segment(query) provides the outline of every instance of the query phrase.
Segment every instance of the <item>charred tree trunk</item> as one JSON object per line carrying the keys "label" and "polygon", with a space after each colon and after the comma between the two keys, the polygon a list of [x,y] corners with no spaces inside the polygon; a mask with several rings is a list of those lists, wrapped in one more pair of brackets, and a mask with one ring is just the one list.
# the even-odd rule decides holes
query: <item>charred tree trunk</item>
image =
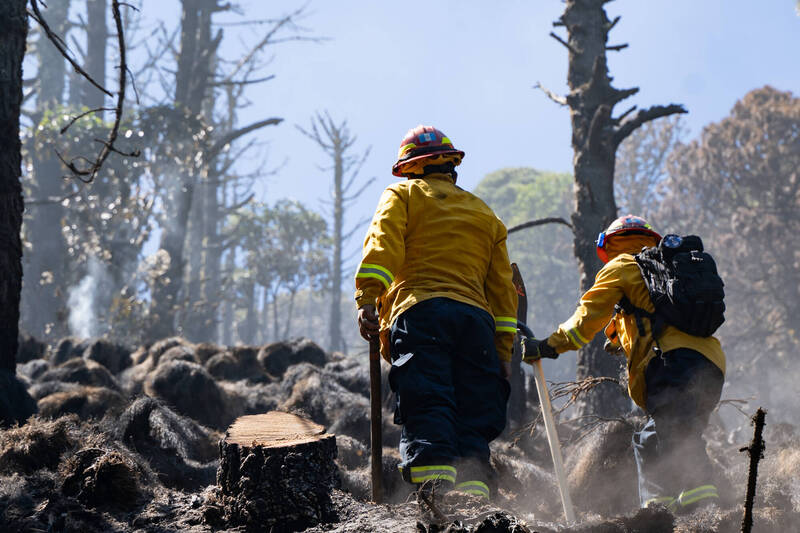
{"label": "charred tree trunk", "polygon": [[[154,284],[150,312],[150,339],[156,339],[175,334],[180,329],[176,317],[181,297],[184,297],[185,249],[189,217],[192,207],[196,182],[201,173],[202,167],[186,166],[170,186],[165,202],[170,219],[162,229],[160,248],[170,257],[169,266],[164,276]],[[210,62],[222,37],[211,40],[211,15],[220,9],[216,0],[183,0],[182,7],[181,46],[176,77],[175,100],[176,106],[184,108],[190,117],[195,118],[202,114],[204,101],[209,86]],[[186,139],[187,146],[195,146],[191,139]],[[194,161],[191,156],[185,161]]]}
{"label": "charred tree trunk", "polygon": [[216,176],[208,180],[204,193],[204,210],[203,251],[201,259],[202,265],[202,288],[200,296],[203,304],[199,314],[199,321],[202,325],[204,337],[217,330],[219,322],[218,318],[220,291],[220,245],[219,226],[221,222],[221,214],[218,196],[218,186],[216,182],[220,180],[220,176]]}
{"label": "charred tree trunk", "polygon": [[239,329],[239,339],[242,343],[250,345],[254,343],[254,339],[258,322],[257,309],[257,285],[250,279],[243,281],[244,287],[244,294],[246,310],[245,318]]}
{"label": "charred tree trunk", "polygon": [[[65,209],[58,200],[64,195],[63,169],[55,153],[52,142],[54,126],[46,123],[41,131],[36,127],[33,142],[33,175],[32,192],[35,199],[44,202],[33,206],[26,218],[26,237],[31,246],[25,266],[26,278],[23,300],[25,304],[24,323],[30,333],[40,338],[56,338],[66,333],[66,281],[65,264],[66,248],[61,229]],[[38,80],[36,122],[41,120],[63,103],[66,72],[65,59],[41,31],[37,47],[39,64],[37,76]],[[69,0],[53,2],[46,12],[49,24],[58,35],[64,35],[68,22]]]}
{"label": "charred tree trunk", "polygon": [[337,451],[334,434],[325,434],[322,426],[287,413],[271,412],[266,414],[240,417],[228,430],[225,437],[220,443],[220,465],[217,472],[217,483],[221,489],[222,516],[216,518],[223,519],[226,526],[246,526],[265,531],[298,531],[335,519],[335,513],[331,499],[331,490],[339,484],[335,462]]}
{"label": "charred tree trunk", "polygon": [[181,320],[183,333],[190,341],[197,342],[206,339],[199,339],[203,334],[203,329],[200,318],[201,308],[204,304],[201,297],[202,281],[202,268],[204,217],[204,190],[207,184],[201,183],[199,187],[195,190],[197,194],[192,203],[188,223],[186,241],[188,249],[188,260],[184,275],[184,285],[187,289],[185,298],[181,305],[184,312]]}
{"label": "charred tree trunk", "polygon": [[0,3],[0,86],[0,270],[3,274],[0,278],[0,370],[14,372],[18,340],[19,315],[22,278],[22,247],[20,235],[23,209],[22,187],[20,182],[21,168],[20,112],[22,97],[22,63],[25,51],[27,29],[26,0],[11,0]]}
{"label": "charred tree trunk", "polygon": [[[223,309],[222,332],[221,330],[222,343],[227,346],[233,345],[233,336],[234,308],[232,299],[230,294],[234,292],[232,286],[224,296]],[[232,285],[232,280],[235,267],[235,249],[232,247],[226,256],[225,263],[226,278],[230,281],[227,282]]]}
{"label": "charred tree trunk", "polygon": [[22,245],[20,236],[24,206],[20,180],[21,168],[20,113],[22,97],[22,64],[25,51],[27,30],[26,0],[4,0],[0,5],[0,274],[0,352],[0,426],[23,421],[35,411],[36,405],[15,375],[22,280]]}
{"label": "charred tree trunk", "polygon": [[[553,100],[570,108],[575,186],[575,210],[571,217],[574,234],[574,253],[579,263],[581,291],[586,291],[591,287],[597,272],[602,266],[595,252],[595,236],[617,216],[613,185],[616,150],[620,143],[644,122],[676,113],[686,113],[685,109],[680,105],[655,106],[632,115],[635,106],[616,117],[611,116],[615,105],[638,92],[638,88],[620,90],[612,87],[606,61],[606,50],[623,50],[627,45],[607,46],[608,34],[619,19],[609,21],[603,6],[609,0],[567,0],[564,15],[553,25],[566,27],[568,34],[567,42],[553,33],[551,35],[569,50],[568,84],[571,92],[564,98],[544,90]],[[579,351],[577,378],[600,376],[618,377],[622,369],[619,360],[608,356],[602,349],[603,340],[598,336]],[[585,397],[581,406],[582,414],[612,416],[625,410],[629,402],[612,383],[596,388]]]}
{"label": "charred tree trunk", "polygon": [[[105,86],[106,74],[106,48],[108,33],[106,14],[107,10],[107,0],[87,0],[87,45],[85,69],[90,76],[101,85]],[[83,79],[82,103],[92,109],[104,107],[104,94],[86,80]],[[98,116],[103,118],[103,112],[99,111]]]}

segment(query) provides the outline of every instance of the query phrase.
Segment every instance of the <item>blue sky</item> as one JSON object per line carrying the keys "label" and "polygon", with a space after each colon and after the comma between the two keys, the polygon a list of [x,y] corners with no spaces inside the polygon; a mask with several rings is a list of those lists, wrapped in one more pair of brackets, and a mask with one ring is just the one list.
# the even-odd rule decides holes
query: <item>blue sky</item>
{"label": "blue sky", "polygon": [[[306,125],[314,111],[328,110],[335,119],[347,119],[358,140],[358,149],[373,148],[361,176],[377,178],[353,209],[351,220],[371,214],[382,188],[393,180],[390,171],[400,140],[407,129],[421,123],[439,126],[467,155],[460,169],[459,184],[470,190],[489,172],[507,166],[529,166],[545,170],[570,171],[572,158],[568,113],[531,87],[538,81],[557,92],[566,92],[567,51],[547,34],[564,6],[559,0],[400,2],[353,0],[312,0],[303,23],[313,35],[331,38],[323,43],[296,42],[279,45],[268,71],[277,75],[273,81],[252,88],[249,95],[254,104],[242,117],[242,123],[270,116],[285,117],[284,125],[259,131],[258,140],[268,142],[268,158],[272,164],[287,163],[258,187],[260,199],[271,202],[289,196],[321,210],[320,200],[327,195],[330,176],[317,167],[327,163],[323,153],[295,129],[294,124]],[[795,14],[795,0],[618,0],[607,5],[609,16],[623,15],[610,37],[610,44],[629,43],[630,47],[618,53],[610,52],[609,68],[617,87],[639,86],[642,92],[619,106],[682,103],[690,110],[686,120],[693,136],[706,124],[724,117],[737,99],[750,90],[768,84],[800,95],[800,18]],[[249,18],[274,18],[306,3],[288,0],[260,1],[238,1]],[[146,19],[162,17],[176,25],[179,4],[143,0],[143,14]],[[224,53],[232,57],[242,50],[241,39],[253,42],[259,30],[228,27]]]}

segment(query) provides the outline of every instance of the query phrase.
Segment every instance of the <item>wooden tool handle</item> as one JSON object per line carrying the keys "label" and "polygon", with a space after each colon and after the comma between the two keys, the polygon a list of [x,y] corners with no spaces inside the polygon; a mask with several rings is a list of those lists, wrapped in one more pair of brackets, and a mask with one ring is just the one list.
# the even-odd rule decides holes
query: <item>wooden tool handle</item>
{"label": "wooden tool handle", "polygon": [[560,444],[555,423],[552,412],[552,408],[543,370],[541,360],[535,360],[533,365],[534,375],[540,402],[547,437],[553,461],[554,469],[559,487],[564,512],[567,523],[575,523],[575,514],[568,487],[566,474],[564,468]]}
{"label": "wooden tool handle", "polygon": [[370,341],[370,355],[369,359],[370,373],[370,403],[371,411],[370,415],[371,433],[371,480],[372,498],[375,503],[382,503],[383,499],[382,480],[382,403],[380,357],[380,342],[377,338]]}

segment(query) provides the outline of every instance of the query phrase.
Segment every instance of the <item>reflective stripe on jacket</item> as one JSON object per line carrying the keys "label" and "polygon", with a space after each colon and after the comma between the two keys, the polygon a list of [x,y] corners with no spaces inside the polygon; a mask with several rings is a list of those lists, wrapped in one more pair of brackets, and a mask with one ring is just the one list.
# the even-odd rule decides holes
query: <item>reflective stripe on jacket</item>
{"label": "reflective stripe on jacket", "polygon": [[[627,360],[629,394],[636,404],[645,409],[646,390],[644,372],[649,361],[656,355],[649,320],[643,318],[644,336],[639,335],[634,315],[615,314],[614,306],[625,296],[637,307],[652,313],[654,309],[640,271],[633,255],[624,253],[612,259],[598,272],[594,284],[582,297],[578,307],[570,319],[560,325],[558,330],[548,338],[548,343],[560,353],[580,348],[592,340],[595,334],[606,327],[605,332],[614,345],[619,344],[624,350]],[[667,324],[657,343],[663,352],[679,348],[690,348],[702,354],[725,373],[725,356],[718,340],[714,337],[698,337],[687,334]]]}
{"label": "reflective stripe on jacket", "polygon": [[390,326],[400,314],[418,302],[437,297],[445,297],[484,309],[495,317],[495,342],[500,360],[509,361],[516,327],[517,296],[511,280],[511,271],[506,246],[507,229],[487,205],[476,196],[456,186],[448,174],[431,174],[422,179],[410,179],[390,185],[382,194],[364,242],[362,261],[356,273],[356,288],[355,297],[358,307],[367,304],[377,304],[381,323],[381,353],[388,359],[388,334]]}

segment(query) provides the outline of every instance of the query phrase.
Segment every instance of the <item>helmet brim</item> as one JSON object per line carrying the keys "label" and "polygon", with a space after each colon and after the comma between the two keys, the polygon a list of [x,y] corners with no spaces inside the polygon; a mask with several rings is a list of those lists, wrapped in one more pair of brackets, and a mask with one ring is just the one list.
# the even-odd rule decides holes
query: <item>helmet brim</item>
{"label": "helmet brim", "polygon": [[420,155],[397,161],[392,168],[392,175],[399,177],[403,177],[402,168],[407,164],[427,158],[435,157],[440,155],[455,154],[459,156],[463,160],[466,154],[462,151],[454,149],[449,149],[445,148],[440,151],[438,151]]}

